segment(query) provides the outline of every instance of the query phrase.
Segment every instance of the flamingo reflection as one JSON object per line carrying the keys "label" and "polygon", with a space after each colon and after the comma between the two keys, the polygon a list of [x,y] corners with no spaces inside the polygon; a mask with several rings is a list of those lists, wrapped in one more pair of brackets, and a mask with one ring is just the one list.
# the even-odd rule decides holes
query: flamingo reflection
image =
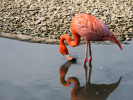
{"label": "flamingo reflection", "polygon": [[79,80],[75,77],[69,77],[68,80],[65,80],[65,76],[70,66],[74,63],[76,62],[71,62],[69,61],[65,63],[65,64],[61,66],[59,72],[60,70],[60,80],[61,84],[65,87],[69,86],[72,82],[74,85],[71,92],[71,100],[106,100],[110,94],[111,93],[117,88],[120,83],[120,82],[122,78],[121,76],[118,81],[114,83],[108,84],[93,84],[90,82],[91,74],[91,66],[90,64],[89,74],[88,81],[87,78],[87,67],[85,63],[83,66],[85,69],[86,82],[85,86],[80,86],[80,84]]}

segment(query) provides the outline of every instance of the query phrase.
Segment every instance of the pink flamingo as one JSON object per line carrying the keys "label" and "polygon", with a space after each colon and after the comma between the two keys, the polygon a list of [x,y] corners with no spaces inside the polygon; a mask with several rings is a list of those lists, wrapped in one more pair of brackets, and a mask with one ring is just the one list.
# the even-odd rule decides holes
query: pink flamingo
{"label": "pink flamingo", "polygon": [[70,56],[67,48],[65,45],[64,40],[66,40],[68,44],[72,47],[74,47],[78,45],[79,45],[80,41],[80,37],[83,37],[86,42],[85,57],[83,61],[85,63],[86,63],[88,59],[87,55],[88,57],[88,43],[89,45],[89,61],[90,63],[92,59],[91,46],[90,41],[104,41],[108,40],[117,44],[122,51],[122,47],[121,45],[117,39],[115,37],[109,30],[107,26],[101,21],[93,16],[83,13],[81,14],[79,14],[74,17],[71,24],[71,30],[74,40],[72,41],[71,37],[65,34],[60,37],[60,46],[59,50],[61,54],[65,56],[67,60],[71,61],[72,60],[76,60],[76,59]]}
{"label": "pink flamingo", "polygon": [[[67,81],[66,79],[66,75],[69,69],[73,63],[74,62],[67,61],[69,62],[67,62],[63,65],[61,66],[59,70],[60,74],[60,83],[65,87],[71,86],[69,85],[73,83],[73,87],[71,91],[71,100],[107,100],[108,96],[118,87],[121,81],[122,77],[122,75],[117,82],[109,84],[92,84],[90,80],[91,78],[91,68],[89,71],[89,76],[87,81],[86,79],[86,84],[83,86],[81,86],[78,78],[76,77],[68,77]],[[83,64],[83,66],[85,69],[85,73],[86,73],[85,77],[87,78],[87,68],[86,64]]]}

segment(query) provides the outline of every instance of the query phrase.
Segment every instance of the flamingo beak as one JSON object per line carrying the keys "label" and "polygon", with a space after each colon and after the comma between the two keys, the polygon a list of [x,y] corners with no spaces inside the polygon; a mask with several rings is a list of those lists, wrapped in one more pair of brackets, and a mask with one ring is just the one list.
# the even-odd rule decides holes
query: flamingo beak
{"label": "flamingo beak", "polygon": [[67,60],[71,61],[75,61],[77,60],[69,55],[64,55]]}

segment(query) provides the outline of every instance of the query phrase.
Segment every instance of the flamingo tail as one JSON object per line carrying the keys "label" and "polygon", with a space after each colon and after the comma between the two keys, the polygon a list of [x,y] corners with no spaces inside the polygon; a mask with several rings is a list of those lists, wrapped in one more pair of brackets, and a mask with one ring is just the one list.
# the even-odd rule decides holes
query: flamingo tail
{"label": "flamingo tail", "polygon": [[114,35],[112,33],[112,37],[108,39],[111,40],[109,41],[116,43],[122,51],[123,49],[121,45]]}

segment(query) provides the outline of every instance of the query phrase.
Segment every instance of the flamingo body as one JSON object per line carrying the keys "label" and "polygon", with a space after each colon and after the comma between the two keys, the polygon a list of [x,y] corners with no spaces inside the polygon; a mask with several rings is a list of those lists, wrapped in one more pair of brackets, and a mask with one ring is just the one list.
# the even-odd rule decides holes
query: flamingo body
{"label": "flamingo body", "polygon": [[107,37],[111,37],[112,34],[111,34],[109,30],[104,23],[99,20],[96,18],[90,15],[86,14],[78,14],[80,15],[75,16],[72,21],[71,26],[72,33],[75,32],[79,35],[83,37],[85,40],[90,41],[98,41],[102,38],[105,37],[103,38]]}
{"label": "flamingo body", "polygon": [[59,49],[61,54],[65,56],[68,60],[71,60],[72,58],[69,54],[69,53],[66,46],[65,47],[64,40],[66,40],[69,45],[73,47],[77,46],[78,44],[79,46],[80,41],[80,37],[83,37],[85,39],[86,43],[86,49],[84,62],[86,62],[87,58],[88,51],[87,47],[88,49],[88,43],[89,45],[89,49],[90,47],[89,51],[90,57],[89,56],[90,61],[92,59],[91,54],[91,50],[90,41],[104,41],[108,40],[117,44],[122,51],[122,47],[118,41],[115,37],[109,30],[107,26],[101,21],[93,16],[83,13],[81,14],[79,14],[74,17],[71,23],[71,31],[74,38],[74,41],[72,41],[71,37],[65,34],[60,37],[60,49]]}

